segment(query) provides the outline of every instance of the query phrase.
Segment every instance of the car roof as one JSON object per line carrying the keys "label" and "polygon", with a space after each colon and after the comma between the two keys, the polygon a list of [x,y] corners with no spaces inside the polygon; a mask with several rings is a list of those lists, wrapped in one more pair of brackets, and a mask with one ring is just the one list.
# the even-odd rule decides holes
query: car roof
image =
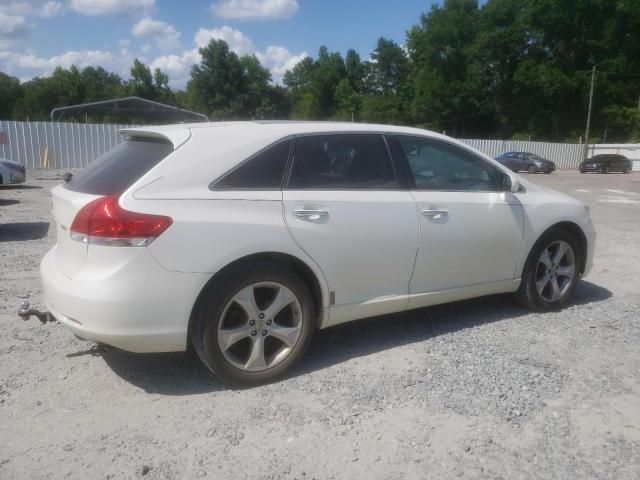
{"label": "car roof", "polygon": [[122,129],[121,132],[126,134],[140,136],[164,137],[172,141],[176,148],[189,139],[191,130],[222,129],[227,129],[237,132],[241,131],[247,134],[256,133],[266,133],[283,136],[316,133],[343,132],[399,133],[420,135],[449,140],[446,136],[432,131],[410,127],[376,124],[341,122],[292,121],[245,121],[217,122],[182,124],[128,128]]}

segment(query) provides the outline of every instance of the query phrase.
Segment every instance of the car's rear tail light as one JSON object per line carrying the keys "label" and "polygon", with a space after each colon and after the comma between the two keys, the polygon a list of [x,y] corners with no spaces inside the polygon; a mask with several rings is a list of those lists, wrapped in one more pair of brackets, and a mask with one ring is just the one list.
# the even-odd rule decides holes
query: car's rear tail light
{"label": "car's rear tail light", "polygon": [[147,246],[167,229],[172,223],[172,219],[166,216],[152,215],[128,211],[120,207],[118,203],[118,196],[106,196],[95,200],[83,207],[77,214],[71,226],[71,238],[85,243],[108,246],[129,246],[134,247]]}

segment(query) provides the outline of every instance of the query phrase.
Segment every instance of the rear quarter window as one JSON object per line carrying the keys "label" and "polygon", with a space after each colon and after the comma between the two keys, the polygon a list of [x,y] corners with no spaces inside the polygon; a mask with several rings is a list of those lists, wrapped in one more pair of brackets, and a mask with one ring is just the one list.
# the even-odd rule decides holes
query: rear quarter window
{"label": "rear quarter window", "polygon": [[142,137],[129,137],[122,143],[106,153],[73,176],[69,182],[65,184],[66,188],[76,192],[97,195],[115,195],[123,192],[170,154],[174,149],[172,143],[166,140]]}

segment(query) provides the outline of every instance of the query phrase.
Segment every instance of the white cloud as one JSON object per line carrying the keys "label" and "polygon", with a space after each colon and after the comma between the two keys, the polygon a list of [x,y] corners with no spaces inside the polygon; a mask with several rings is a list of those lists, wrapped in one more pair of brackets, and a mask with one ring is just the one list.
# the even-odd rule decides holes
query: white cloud
{"label": "white cloud", "polygon": [[15,53],[8,51],[0,52],[0,57],[6,65],[8,71],[12,74],[18,73],[20,77],[29,77],[28,72],[32,72],[32,76],[50,75],[57,67],[69,68],[73,65],[81,69],[89,66],[96,67],[102,67],[109,71],[126,72],[128,67],[132,61],[131,57],[127,56],[114,55],[113,53],[102,50],[71,50],[60,55],[56,55],[46,58],[37,56],[32,53]]}
{"label": "white cloud", "polygon": [[147,11],[155,5],[155,0],[70,0],[70,7],[75,11],[81,14],[89,16],[110,15],[124,14],[141,10]]}
{"label": "white cloud", "polygon": [[299,8],[298,0],[219,0],[210,7],[213,14],[218,17],[226,19],[250,21],[258,21],[284,19],[289,18],[296,14]]}
{"label": "white cloud", "polygon": [[140,51],[144,54],[148,53],[151,49],[151,45],[149,44],[145,44],[140,47]]}
{"label": "white cloud", "polygon": [[46,1],[40,10],[39,15],[43,17],[52,17],[62,12],[63,6],[61,2],[55,1]]}
{"label": "white cloud", "polygon": [[25,17],[20,15],[12,15],[4,13],[0,11],[0,36],[10,37],[14,37],[21,36],[27,31],[27,26]]}
{"label": "white cloud", "polygon": [[34,0],[12,1],[0,0],[0,12],[11,15],[30,16],[51,17],[58,14],[63,10],[63,6],[60,1],[44,0]]}
{"label": "white cloud", "polygon": [[150,36],[153,37],[158,47],[164,50],[173,50],[180,47],[180,42],[181,32],[177,31],[175,27],[163,21],[157,20],[148,17],[144,17],[132,27],[132,35],[138,38]]}
{"label": "white cloud", "polygon": [[240,31],[228,26],[225,26],[209,30],[202,28],[198,30],[195,36],[195,42],[197,47],[200,48],[207,46],[212,39],[223,40],[228,44],[230,49],[239,55],[244,55],[252,53],[255,49],[253,42]]}
{"label": "white cloud", "polygon": [[280,83],[285,73],[293,68],[298,63],[308,56],[307,52],[303,52],[297,55],[293,55],[289,50],[281,46],[268,46],[264,53],[256,52],[256,55],[263,65],[267,67],[271,72],[274,83]]}
{"label": "white cloud", "polygon": [[225,26],[210,30],[200,28],[194,37],[196,48],[184,51],[181,55],[164,55],[157,58],[150,64],[152,69],[159,68],[168,73],[172,87],[184,88],[190,77],[191,67],[201,61],[201,57],[199,53],[199,48],[206,47],[211,39],[220,39],[226,41],[229,45],[231,50],[240,55],[247,55],[254,54],[264,66],[270,70],[274,82],[279,83],[286,71],[292,68],[299,62],[309,55],[305,52],[295,55],[282,46],[268,46],[264,52],[257,51],[251,39],[238,30],[228,26]]}

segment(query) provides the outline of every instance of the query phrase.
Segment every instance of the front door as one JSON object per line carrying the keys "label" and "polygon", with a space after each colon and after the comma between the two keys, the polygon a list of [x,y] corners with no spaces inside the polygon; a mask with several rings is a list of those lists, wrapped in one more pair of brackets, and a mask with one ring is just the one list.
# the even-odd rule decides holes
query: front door
{"label": "front door", "polygon": [[394,155],[404,155],[413,184],[412,191],[416,201],[420,225],[420,243],[414,271],[410,284],[411,295],[416,295],[509,280],[513,279],[521,248],[523,233],[523,208],[514,194],[503,191],[503,179],[505,174],[485,160],[469,151],[448,142],[413,136],[397,136],[394,141]]}

